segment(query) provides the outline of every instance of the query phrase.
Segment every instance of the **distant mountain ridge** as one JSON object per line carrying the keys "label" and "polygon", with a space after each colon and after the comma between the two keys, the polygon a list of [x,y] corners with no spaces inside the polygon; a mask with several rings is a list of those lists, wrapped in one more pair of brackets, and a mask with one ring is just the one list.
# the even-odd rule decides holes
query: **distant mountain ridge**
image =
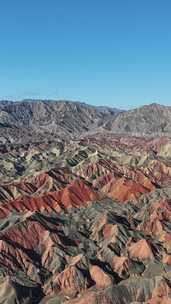
{"label": "distant mountain ridge", "polygon": [[113,130],[117,133],[129,133],[134,134],[147,135],[158,134],[163,133],[168,135],[171,131],[171,106],[166,106],[160,105],[156,103],[151,103],[153,104],[143,106],[132,110],[126,111],[117,116],[111,123],[109,127],[109,130]]}
{"label": "distant mountain ridge", "polygon": [[[120,110],[104,107],[97,107],[78,102],[62,101],[32,101],[26,101],[16,102],[6,101],[0,102],[0,130],[1,140],[18,141],[39,140],[46,138],[49,139],[55,136],[61,136],[78,135],[90,131],[98,129],[107,121],[116,117],[120,111]],[[5,135],[4,132],[4,127],[5,129]]]}
{"label": "distant mountain ridge", "polygon": [[171,131],[171,107],[154,104],[147,105],[133,110],[125,111],[104,106],[94,106],[81,102],[74,102],[62,100],[57,101],[43,100],[26,100],[17,102],[7,101],[0,101],[0,143],[13,142],[26,142],[33,141],[50,140],[58,137],[75,136],[83,135],[88,133],[105,132],[110,132],[122,134],[129,133],[131,134],[150,135],[162,133],[168,135]]}

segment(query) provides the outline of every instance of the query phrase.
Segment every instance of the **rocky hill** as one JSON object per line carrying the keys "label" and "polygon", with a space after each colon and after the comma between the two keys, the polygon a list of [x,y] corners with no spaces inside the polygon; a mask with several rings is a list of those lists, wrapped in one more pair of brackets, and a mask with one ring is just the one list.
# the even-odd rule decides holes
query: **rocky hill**
{"label": "rocky hill", "polygon": [[110,122],[108,127],[110,131],[111,130],[112,130],[117,133],[128,133],[145,135],[164,134],[170,134],[171,130],[171,106],[164,106],[157,104],[153,104],[147,105],[139,108],[122,113],[117,117]]}
{"label": "rocky hill", "polygon": [[30,101],[16,102],[4,101],[0,102],[0,137],[1,142],[25,142],[43,140],[53,138],[57,136],[63,137],[71,135],[78,135],[86,132],[95,130],[103,126],[104,122],[114,118],[120,111],[119,110],[106,107],[96,107],[88,105],[84,103],[64,101],[47,101]]}
{"label": "rocky hill", "polygon": [[153,104],[128,111],[121,111],[115,108],[103,107],[97,107],[78,102],[62,101],[27,101],[18,102],[2,101],[0,103],[0,143],[19,143],[34,142],[50,140],[54,140],[54,138],[63,138],[77,136],[99,132],[109,132],[123,134],[129,134],[141,136],[151,135],[149,136],[160,135],[169,135],[171,128],[171,107],[162,106],[157,104]]}

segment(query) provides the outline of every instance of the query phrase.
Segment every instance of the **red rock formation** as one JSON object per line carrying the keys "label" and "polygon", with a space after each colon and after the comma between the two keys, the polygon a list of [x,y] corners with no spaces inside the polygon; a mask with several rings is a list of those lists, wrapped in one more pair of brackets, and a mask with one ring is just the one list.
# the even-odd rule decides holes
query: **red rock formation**
{"label": "red rock formation", "polygon": [[109,275],[104,272],[99,266],[94,265],[90,267],[90,273],[92,280],[96,283],[96,287],[99,288],[105,288],[113,284],[113,282]]}
{"label": "red rock formation", "polygon": [[40,211],[45,210],[48,212],[54,211],[55,212],[60,212],[61,208],[65,208],[78,207],[80,206],[96,200],[98,196],[92,189],[81,180],[78,179],[73,181],[70,185],[61,190],[47,193],[42,196],[38,197],[24,196],[20,199],[17,199],[10,202],[10,204],[6,204],[0,205],[0,218],[7,216],[10,212],[15,211],[21,212],[32,211]]}
{"label": "red rock formation", "polygon": [[130,256],[130,257],[138,259],[141,261],[148,260],[153,260],[154,258],[153,250],[152,249],[150,244],[147,240],[143,239],[135,243],[131,243],[128,248],[128,252]]}

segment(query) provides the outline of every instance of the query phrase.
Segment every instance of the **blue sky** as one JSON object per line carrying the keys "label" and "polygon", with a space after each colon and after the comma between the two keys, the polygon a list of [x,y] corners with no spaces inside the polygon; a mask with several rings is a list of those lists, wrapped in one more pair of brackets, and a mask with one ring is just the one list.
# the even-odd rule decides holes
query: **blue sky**
{"label": "blue sky", "polygon": [[162,104],[171,104],[171,0],[165,0],[54,0],[0,0],[0,99],[6,98],[18,100],[25,98],[38,98],[80,100],[95,105],[106,105],[123,108],[130,108],[153,102],[158,102]]}

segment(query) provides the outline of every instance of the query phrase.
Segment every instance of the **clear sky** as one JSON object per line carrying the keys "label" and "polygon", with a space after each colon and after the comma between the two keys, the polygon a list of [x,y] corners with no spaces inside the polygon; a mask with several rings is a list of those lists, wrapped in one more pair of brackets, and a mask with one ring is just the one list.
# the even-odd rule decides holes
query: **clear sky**
{"label": "clear sky", "polygon": [[123,108],[130,108],[153,102],[171,105],[171,0],[165,0],[30,0],[0,0],[0,98],[16,99],[35,98],[80,100],[95,105],[106,105]]}

